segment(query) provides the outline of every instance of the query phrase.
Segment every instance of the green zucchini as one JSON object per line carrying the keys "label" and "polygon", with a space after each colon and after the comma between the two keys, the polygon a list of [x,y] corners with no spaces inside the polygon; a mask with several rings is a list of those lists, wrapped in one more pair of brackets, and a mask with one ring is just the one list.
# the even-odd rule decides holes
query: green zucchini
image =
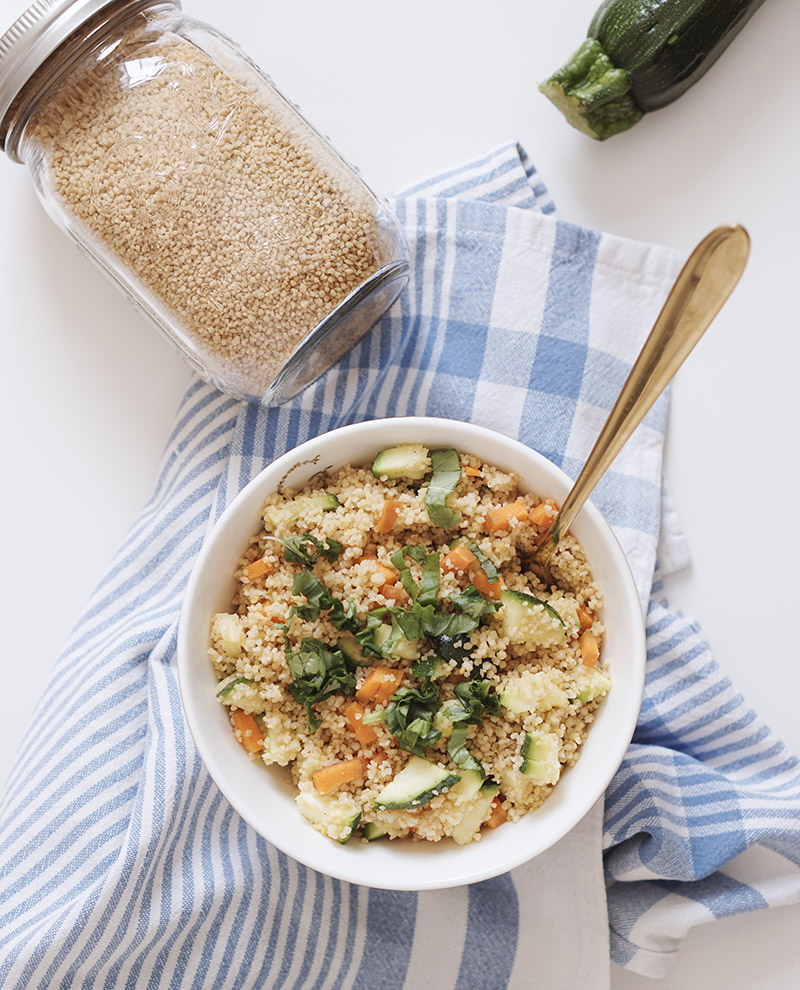
{"label": "green zucchini", "polygon": [[368,842],[371,842],[386,836],[388,832],[386,828],[375,823],[368,822],[363,825],[363,835]]}
{"label": "green zucchini", "polygon": [[523,740],[520,753],[520,772],[534,782],[554,784],[560,776],[561,768],[559,757],[561,742],[560,738],[556,733],[546,732],[533,735],[526,733]]}
{"label": "green zucchini", "polygon": [[540,86],[540,90],[563,112],[569,123],[593,137],[602,140],[633,127],[644,114],[660,109],[677,99],[704,75],[763,2],[759,0],[605,0],[594,15],[584,42],[564,65]]}
{"label": "green zucchini", "polygon": [[376,456],[372,465],[372,472],[375,477],[396,480],[418,481],[423,479],[428,472],[430,465],[429,451],[422,444],[414,443],[400,445],[382,450]]}
{"label": "green zucchini", "polygon": [[377,809],[413,809],[421,807],[460,781],[460,776],[417,756],[412,756],[409,762],[381,791],[377,796],[374,803]]}
{"label": "green zucchini", "polygon": [[513,643],[525,643],[532,648],[557,646],[566,639],[566,627],[564,621],[557,611],[547,603],[531,595],[506,589],[502,593],[500,601],[502,606],[500,614],[503,634]]}

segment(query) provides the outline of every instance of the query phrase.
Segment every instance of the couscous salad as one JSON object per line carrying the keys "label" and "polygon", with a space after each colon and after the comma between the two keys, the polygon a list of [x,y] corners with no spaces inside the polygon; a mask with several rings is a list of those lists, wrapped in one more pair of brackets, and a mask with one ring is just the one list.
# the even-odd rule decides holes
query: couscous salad
{"label": "couscous salad", "polygon": [[551,565],[558,586],[546,587],[523,564],[558,511],[552,501],[521,489],[519,477],[463,453],[406,443],[380,452],[371,465],[322,474],[301,491],[279,490],[262,507],[263,528],[251,540],[236,571],[237,591],[229,612],[212,617],[210,655],[218,678],[217,697],[228,708],[234,734],[251,758],[286,767],[297,789],[297,809],[316,829],[337,842],[406,837],[467,843],[539,806],[578,756],[596,709],[612,685],[602,660],[601,597],[580,544],[568,534],[561,542]]}

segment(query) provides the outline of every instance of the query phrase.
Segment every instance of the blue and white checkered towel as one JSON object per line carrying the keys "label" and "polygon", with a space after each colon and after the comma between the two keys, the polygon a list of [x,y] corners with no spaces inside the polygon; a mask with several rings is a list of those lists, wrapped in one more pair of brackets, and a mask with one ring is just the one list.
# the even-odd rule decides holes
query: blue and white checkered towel
{"label": "blue and white checkered towel", "polygon": [[597,808],[560,845],[511,874],[465,888],[419,894],[354,888],[298,865],[255,834],[223,799],[200,763],[182,718],[175,668],[176,633],[182,594],[203,538],[230,499],[271,459],[314,434],[360,419],[393,415],[436,415],[470,420],[522,439],[576,475],[679,266],[674,253],[558,222],[546,189],[521,150],[512,144],[462,169],[411,189],[393,203],[410,241],[413,282],[382,324],[317,383],[283,408],[268,410],[235,402],[198,381],[187,391],[168,444],[155,491],[93,596],[57,665],[13,769],[0,810],[0,985],[9,988],[334,988],[455,987],[462,990],[540,985],[552,990],[608,986],[609,924],[613,959],[642,973],[661,974],[688,927],[712,918],[800,898],[800,766],[738,696],[712,660],[697,628],[651,593],[662,518],[661,467],[667,398],[661,398],[593,496],[627,552],[648,614],[648,679],[639,730],[602,808]]}

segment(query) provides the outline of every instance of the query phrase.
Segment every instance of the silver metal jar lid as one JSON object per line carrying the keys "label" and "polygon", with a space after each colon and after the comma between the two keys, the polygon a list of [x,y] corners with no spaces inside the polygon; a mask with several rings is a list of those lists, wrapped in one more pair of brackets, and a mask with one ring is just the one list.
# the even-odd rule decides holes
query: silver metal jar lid
{"label": "silver metal jar lid", "polygon": [[[20,91],[36,71],[57,48],[64,41],[85,22],[103,9],[112,5],[122,6],[125,0],[38,0],[26,9],[0,38],[0,147],[4,146],[2,122]],[[0,31],[7,22],[6,14],[9,8],[20,8],[11,0],[3,0],[0,4]]]}

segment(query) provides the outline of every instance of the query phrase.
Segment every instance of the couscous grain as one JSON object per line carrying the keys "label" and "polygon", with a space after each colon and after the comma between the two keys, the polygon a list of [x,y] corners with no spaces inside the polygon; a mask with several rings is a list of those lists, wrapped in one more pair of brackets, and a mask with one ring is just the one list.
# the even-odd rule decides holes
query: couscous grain
{"label": "couscous grain", "polygon": [[155,10],[134,19],[124,35],[74,67],[37,107],[26,129],[26,154],[46,187],[48,200],[110,271],[122,271],[156,317],[216,382],[242,395],[261,397],[300,342],[349,296],[391,260],[394,242],[382,226],[388,223],[371,192],[240,53],[205,31],[181,28],[176,16]]}

